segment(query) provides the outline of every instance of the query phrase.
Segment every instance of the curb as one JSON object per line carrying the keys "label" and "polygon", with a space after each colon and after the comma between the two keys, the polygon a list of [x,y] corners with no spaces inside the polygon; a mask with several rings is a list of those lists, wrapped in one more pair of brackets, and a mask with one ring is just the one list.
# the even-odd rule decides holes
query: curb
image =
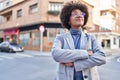
{"label": "curb", "polygon": [[118,49],[108,49],[104,50],[106,54],[106,56],[116,55],[120,55],[120,50]]}
{"label": "curb", "polygon": [[45,52],[35,51],[29,50],[25,50],[26,54],[29,54],[35,56],[44,56],[48,57],[52,56],[51,53],[52,52]]}

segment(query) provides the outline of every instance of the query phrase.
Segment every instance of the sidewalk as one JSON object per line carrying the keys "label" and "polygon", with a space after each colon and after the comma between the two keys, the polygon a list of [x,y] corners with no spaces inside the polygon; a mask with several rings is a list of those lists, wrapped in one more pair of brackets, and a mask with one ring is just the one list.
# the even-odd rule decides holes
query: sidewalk
{"label": "sidewalk", "polygon": [[120,55],[120,49],[104,49],[107,56],[114,55]]}
{"label": "sidewalk", "polygon": [[48,57],[51,56],[51,52],[43,52],[31,50],[25,50],[25,53],[28,54],[35,56],[44,56]]}

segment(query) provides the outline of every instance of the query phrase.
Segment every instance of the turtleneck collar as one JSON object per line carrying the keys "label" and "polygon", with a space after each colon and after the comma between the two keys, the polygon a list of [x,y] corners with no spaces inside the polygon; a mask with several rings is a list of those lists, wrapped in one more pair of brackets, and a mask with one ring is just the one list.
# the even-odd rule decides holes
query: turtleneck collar
{"label": "turtleneck collar", "polygon": [[81,27],[79,30],[71,28],[70,29],[70,33],[73,35],[80,35],[81,33]]}

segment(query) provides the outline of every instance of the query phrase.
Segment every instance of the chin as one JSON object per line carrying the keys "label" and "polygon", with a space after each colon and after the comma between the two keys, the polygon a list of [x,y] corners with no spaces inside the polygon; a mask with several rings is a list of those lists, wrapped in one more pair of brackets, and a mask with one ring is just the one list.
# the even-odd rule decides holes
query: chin
{"label": "chin", "polygon": [[80,24],[75,26],[80,27],[83,25]]}

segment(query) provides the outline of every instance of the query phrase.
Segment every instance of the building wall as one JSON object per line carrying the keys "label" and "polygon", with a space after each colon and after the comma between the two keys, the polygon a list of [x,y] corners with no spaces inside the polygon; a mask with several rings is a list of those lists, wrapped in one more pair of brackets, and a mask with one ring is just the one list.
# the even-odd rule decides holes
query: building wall
{"label": "building wall", "polygon": [[26,1],[24,0],[12,0],[12,5],[14,5],[21,2]]}
{"label": "building wall", "polygon": [[2,10],[6,8],[7,8],[12,5],[12,4],[11,0],[0,0],[0,10]]}
{"label": "building wall", "polygon": [[[120,40],[119,38],[120,34],[120,27],[119,25],[120,21],[119,16],[120,16],[119,12],[120,14],[119,8],[120,10],[120,5],[119,7],[120,1],[118,0],[105,0],[107,1],[101,0],[97,0],[97,2],[95,2],[93,11],[95,11],[92,13],[97,13],[97,16],[93,16],[94,25],[88,32],[92,34],[96,35],[97,39],[102,42],[103,41],[104,41],[105,47],[105,48],[116,49],[120,48],[119,44],[120,45],[119,39]],[[117,2],[114,2],[115,1]]]}
{"label": "building wall", "polygon": [[[11,5],[11,1],[9,0],[0,0],[0,11],[10,6]],[[0,24],[3,22],[3,18],[4,17],[0,16]],[[9,4],[6,3],[9,2]]]}
{"label": "building wall", "polygon": [[116,13],[117,11],[116,17],[116,21],[117,31],[120,35],[120,0],[116,0]]}
{"label": "building wall", "polygon": [[[43,0],[45,1],[41,0],[27,0],[29,1],[25,1],[23,4],[19,4],[14,7],[10,7],[12,8],[6,10],[1,13],[2,14],[3,14],[9,11],[12,11],[12,17],[11,21],[8,22],[4,21],[3,25],[2,23],[0,28],[2,29],[11,28],[14,26],[19,26],[17,25],[21,26],[24,25],[33,24],[41,22],[49,22],[47,21],[52,22],[60,22],[59,18],[58,17],[58,16],[47,15],[48,7],[48,0]],[[37,3],[38,3],[38,12],[34,13],[35,14],[30,14],[29,11],[29,6],[33,5],[33,4]],[[18,9],[22,9],[22,17],[18,18],[17,17],[17,10],[20,10]],[[55,1],[58,2],[60,1]],[[7,26],[8,25],[10,26]]]}
{"label": "building wall", "polygon": [[[30,26],[35,24],[47,22],[52,23],[60,23],[59,15],[54,15],[48,14],[49,1],[50,2],[56,2],[63,3],[63,5],[68,1],[72,1],[70,0],[20,0],[20,3],[14,2],[12,3],[15,5],[10,6],[12,7],[6,9],[1,12],[0,13],[2,16],[6,17],[6,13],[12,16],[11,17],[11,18],[8,22],[5,18],[4,21],[1,25],[0,23],[0,30],[12,29],[13,28],[17,27],[21,27],[21,28],[26,26]],[[20,36],[18,40],[20,39],[22,41],[26,41],[28,42],[25,42],[25,46],[23,42],[23,44],[25,47],[25,49],[34,50],[40,50],[40,44],[41,46],[40,42],[41,38],[40,40],[40,33],[38,29],[34,29],[34,30],[21,31],[19,34]],[[47,36],[43,37],[43,50],[46,51],[50,51],[51,47],[55,37],[56,37],[56,35],[60,33],[60,29],[57,28],[57,25],[56,28],[46,28],[47,32]],[[88,6],[90,15],[89,16],[88,24],[85,26],[90,27],[93,25],[92,16],[92,10],[93,6],[88,4],[89,3],[83,2],[84,3]],[[38,5],[38,12],[34,13],[35,14],[30,14],[29,11],[29,7],[32,5],[37,3]],[[17,11],[21,9],[22,11],[22,17],[17,18]],[[39,26],[37,25],[36,25],[34,26]],[[37,36],[34,35],[37,34]],[[37,46],[36,44],[37,42]],[[24,38],[26,39],[23,39]]]}
{"label": "building wall", "polygon": [[86,3],[86,0],[79,0],[88,7],[88,9],[89,15],[87,24],[85,25],[87,28],[91,28],[93,25],[93,16],[92,18],[93,14],[93,7],[95,7],[91,4],[92,3],[87,1]]}

